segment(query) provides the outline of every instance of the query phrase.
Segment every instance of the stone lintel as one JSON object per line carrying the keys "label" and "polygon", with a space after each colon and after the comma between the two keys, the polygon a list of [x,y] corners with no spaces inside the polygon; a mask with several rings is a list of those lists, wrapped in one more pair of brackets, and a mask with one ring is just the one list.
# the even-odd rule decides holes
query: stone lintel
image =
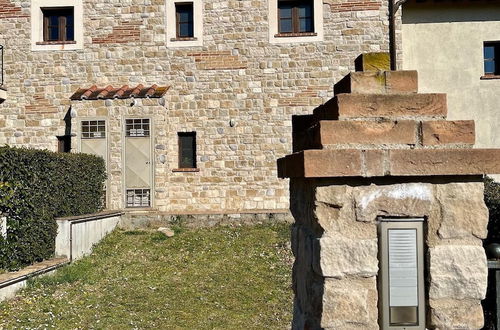
{"label": "stone lintel", "polygon": [[338,150],[307,150],[292,154],[278,160],[278,173],[280,178],[363,177],[404,176],[468,175],[500,174],[500,149],[424,149],[370,150],[340,149]]}

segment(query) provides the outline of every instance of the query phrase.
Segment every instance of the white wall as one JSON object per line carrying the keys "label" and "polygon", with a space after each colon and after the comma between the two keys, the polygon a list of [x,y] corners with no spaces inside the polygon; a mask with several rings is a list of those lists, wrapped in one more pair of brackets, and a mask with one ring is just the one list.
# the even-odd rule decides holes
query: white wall
{"label": "white wall", "polygon": [[432,7],[419,5],[403,8],[403,68],[419,70],[419,92],[442,92],[448,94],[448,119],[473,119],[476,123],[476,147],[500,147],[500,79],[492,80],[480,80],[484,72],[483,41],[500,41],[500,8],[496,5],[472,5],[453,8],[453,5],[441,6],[433,4]]}
{"label": "white wall", "polygon": [[113,213],[106,216],[86,216],[70,218],[65,218],[57,219],[58,229],[58,233],[56,237],[56,247],[55,252],[56,256],[64,256],[75,260],[91,253],[92,247],[100,241],[116,227],[119,222],[121,217],[121,213]]}

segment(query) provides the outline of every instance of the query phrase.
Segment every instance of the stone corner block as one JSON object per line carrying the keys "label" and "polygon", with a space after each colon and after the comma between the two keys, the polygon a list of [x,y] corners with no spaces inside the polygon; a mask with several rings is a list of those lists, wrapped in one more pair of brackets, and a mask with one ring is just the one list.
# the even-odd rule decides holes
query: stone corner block
{"label": "stone corner block", "polygon": [[481,300],[485,298],[486,293],[488,272],[486,255],[482,246],[444,245],[440,245],[429,249],[430,275],[430,280],[429,299],[474,299]]}

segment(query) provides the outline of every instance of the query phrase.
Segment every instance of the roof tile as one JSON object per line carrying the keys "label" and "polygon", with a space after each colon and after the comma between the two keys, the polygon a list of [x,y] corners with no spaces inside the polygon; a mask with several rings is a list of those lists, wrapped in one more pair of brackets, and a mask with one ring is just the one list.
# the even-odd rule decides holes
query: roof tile
{"label": "roof tile", "polygon": [[103,88],[98,88],[95,84],[88,88],[80,88],[69,98],[72,100],[87,100],[110,99],[144,98],[160,98],[167,92],[170,86],[159,86],[155,84],[151,86],[145,86],[141,84],[134,87],[129,87],[128,85],[124,85],[118,88],[114,88],[111,84]]}

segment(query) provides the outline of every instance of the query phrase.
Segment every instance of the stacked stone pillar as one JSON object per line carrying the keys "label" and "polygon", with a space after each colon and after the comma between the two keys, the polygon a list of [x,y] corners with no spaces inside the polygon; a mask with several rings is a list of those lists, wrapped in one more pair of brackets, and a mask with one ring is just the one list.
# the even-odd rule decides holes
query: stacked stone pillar
{"label": "stacked stone pillar", "polygon": [[481,301],[485,296],[487,281],[487,260],[481,243],[487,234],[488,212],[483,200],[483,174],[500,173],[500,149],[474,149],[474,122],[467,120],[447,121],[446,94],[418,94],[417,71],[380,71],[375,72],[353,72],[335,86],[336,96],[325,104],[315,109],[313,115],[294,117],[294,153],[278,160],[279,177],[290,179],[291,210],[295,219],[292,237],[292,247],[296,258],[293,270],[293,285],[295,293],[293,329],[379,329],[378,293],[379,259],[379,238],[377,232],[380,217],[424,217],[426,327],[430,329],[481,329],[483,322]]}

